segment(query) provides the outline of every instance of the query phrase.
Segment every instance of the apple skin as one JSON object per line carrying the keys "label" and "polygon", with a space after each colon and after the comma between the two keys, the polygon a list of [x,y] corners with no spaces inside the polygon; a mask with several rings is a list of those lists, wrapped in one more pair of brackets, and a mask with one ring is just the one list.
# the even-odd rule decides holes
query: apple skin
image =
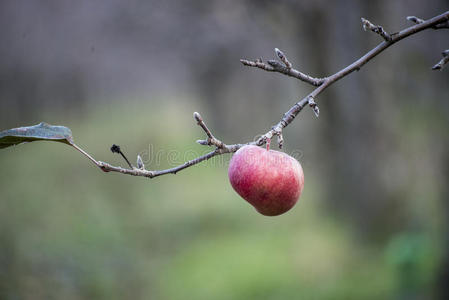
{"label": "apple skin", "polygon": [[230,162],[228,173],[229,179],[232,186],[237,193],[248,202],[255,207],[258,212],[266,216],[275,216],[283,214],[292,208],[298,200],[302,192],[304,185],[304,174],[300,163],[294,158],[282,152],[271,150],[267,150],[258,146],[247,145],[239,149],[233,156]]}

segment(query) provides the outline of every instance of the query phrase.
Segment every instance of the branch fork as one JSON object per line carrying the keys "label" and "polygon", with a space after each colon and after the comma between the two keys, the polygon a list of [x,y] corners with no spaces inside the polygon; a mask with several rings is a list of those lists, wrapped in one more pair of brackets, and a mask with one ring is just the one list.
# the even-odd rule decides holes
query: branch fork
{"label": "branch fork", "polygon": [[223,149],[226,145],[221,141],[215,138],[209,129],[204,122],[201,116],[198,112],[194,112],[193,116],[197,123],[205,132],[208,137],[207,140],[197,140],[197,143],[204,145],[212,146],[213,145],[217,147],[219,149]]}
{"label": "branch fork", "polygon": [[[385,40],[357,60],[351,64],[332,75],[322,78],[316,78],[305,74],[293,68],[292,65],[283,52],[276,47],[275,54],[280,61],[274,60],[270,60],[264,63],[261,58],[252,61],[244,59],[239,60],[243,65],[258,68],[270,72],[277,72],[288,76],[293,77],[317,87],[305,97],[295,103],[283,116],[280,121],[258,139],[256,141],[240,144],[233,144],[227,145],[215,137],[205,123],[199,113],[195,112],[193,115],[197,123],[207,135],[207,139],[197,141],[199,144],[207,146],[215,146],[214,150],[206,154],[169,169],[161,170],[146,170],[141,157],[137,156],[137,167],[132,166],[121,151],[118,146],[114,147],[115,152],[120,153],[125,159],[131,169],[113,166],[107,163],[101,161],[97,161],[86,152],[76,145],[72,144],[73,147],[79,151],[105,172],[116,172],[136,176],[141,176],[151,178],[167,174],[175,174],[184,169],[209,159],[215,156],[227,153],[233,153],[245,145],[251,145],[262,146],[268,142],[276,135],[279,147],[282,148],[284,140],[282,135],[283,129],[289,125],[302,110],[305,106],[309,105],[313,110],[317,118],[319,114],[319,109],[315,101],[316,97],[327,88],[334,83],[353,72],[358,70],[376,56],[395,43],[407,37],[423,30],[431,28],[434,29],[449,28],[449,11],[428,20],[423,20],[416,17],[406,18],[416,24],[394,34],[388,34],[381,26],[375,25],[362,17],[363,29],[368,29],[380,35]],[[442,69],[444,65],[449,62],[449,49],[443,52],[443,59],[431,69]]]}

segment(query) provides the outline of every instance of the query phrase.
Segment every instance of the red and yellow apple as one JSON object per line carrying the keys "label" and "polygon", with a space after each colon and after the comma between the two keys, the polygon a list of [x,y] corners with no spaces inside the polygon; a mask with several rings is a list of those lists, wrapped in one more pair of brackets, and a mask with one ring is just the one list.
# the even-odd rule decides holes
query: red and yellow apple
{"label": "red and yellow apple", "polygon": [[239,149],[233,156],[230,162],[228,173],[229,179],[232,186],[237,193],[248,202],[260,213],[267,216],[276,216],[284,213],[291,209],[296,203],[300,196],[304,186],[304,176],[302,168],[299,162],[294,158],[285,153],[277,151],[265,149],[257,146],[248,145]]}

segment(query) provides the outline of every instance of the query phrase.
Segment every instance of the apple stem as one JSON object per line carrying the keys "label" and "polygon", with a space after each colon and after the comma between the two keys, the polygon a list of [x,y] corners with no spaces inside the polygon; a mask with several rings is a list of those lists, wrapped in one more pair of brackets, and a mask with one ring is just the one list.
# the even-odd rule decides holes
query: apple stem
{"label": "apple stem", "polygon": [[270,138],[267,138],[266,143],[266,150],[269,151],[270,150],[270,146],[271,140]]}

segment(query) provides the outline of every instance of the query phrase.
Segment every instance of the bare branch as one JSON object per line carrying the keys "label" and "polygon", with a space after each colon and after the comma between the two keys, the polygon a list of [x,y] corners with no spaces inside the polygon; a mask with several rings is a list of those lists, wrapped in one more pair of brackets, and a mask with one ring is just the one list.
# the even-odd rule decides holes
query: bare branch
{"label": "bare branch", "polygon": [[207,145],[211,146],[214,145],[218,148],[221,149],[225,146],[223,142],[215,138],[204,122],[201,116],[198,112],[194,112],[193,116],[197,122],[198,125],[204,130],[208,137],[208,139],[206,140],[199,140],[196,142],[202,145]]}
{"label": "bare branch", "polygon": [[[78,146],[76,144],[72,144],[73,147],[87,157],[98,167],[105,172],[116,172],[129,175],[136,176],[140,176],[149,178],[153,178],[159,176],[167,174],[175,174],[179,171],[209,159],[219,154],[228,153],[223,150],[216,149],[216,150],[194,159],[176,167],[164,170],[158,170],[154,171],[146,170],[143,165],[138,168],[133,167],[132,169],[128,169],[112,165],[108,163],[100,161],[97,161],[91,156]],[[238,150],[235,150],[231,148],[234,152]],[[239,148],[241,147],[239,144]]]}
{"label": "bare branch", "polygon": [[257,59],[253,61],[248,60],[244,59],[240,59],[240,61],[243,65],[252,67],[256,67],[262,69],[266,71],[272,72],[276,70],[272,67],[264,63],[263,63],[261,59]]}
{"label": "bare branch", "polygon": [[131,169],[133,169],[134,168],[125,155],[121,150],[120,146],[119,146],[115,144],[113,144],[110,149],[111,151],[111,152],[120,154],[122,157],[126,162]]}
{"label": "bare branch", "polygon": [[434,17],[419,24],[407,28],[392,36],[391,42],[384,41],[353,63],[334,74],[325,78],[323,83],[305,97],[296,103],[287,111],[279,122],[273,126],[271,130],[261,137],[258,141],[266,141],[266,139],[278,134],[295,119],[295,118],[309,102],[311,96],[313,100],[324,90],[331,85],[342,78],[359,69],[368,62],[393,44],[407,37],[416,33],[435,26],[442,23],[448,22],[449,18],[449,11]]}
{"label": "bare branch", "polygon": [[276,72],[281,73],[288,76],[296,78],[300,80],[308,83],[314,86],[318,86],[323,83],[324,79],[320,78],[316,78],[303,73],[293,68],[291,64],[286,57],[283,52],[276,48],[275,47],[275,52],[283,64],[275,60],[268,60],[267,63],[264,63],[261,58],[253,61],[244,59],[239,60],[243,65],[252,67],[256,67],[269,72]]}
{"label": "bare branch", "polygon": [[446,63],[447,64],[449,61],[449,49],[448,49],[442,52],[442,54],[443,58],[436,64],[432,67],[432,70],[442,70]]}
{"label": "bare branch", "polygon": [[[184,169],[197,164],[201,162],[209,159],[215,156],[227,153],[231,153],[235,152],[242,147],[246,145],[261,145],[254,142],[244,144],[240,144],[226,145],[221,149],[217,148],[213,151],[201,156],[186,162],[178,166],[171,168],[163,170],[149,170],[136,168],[130,169],[114,166],[105,162],[97,161],[92,158],[91,161],[95,164],[102,170],[105,172],[118,172],[124,174],[135,176],[140,176],[149,178],[153,178],[159,176],[169,174],[175,174],[180,171]],[[86,155],[86,153],[76,145],[72,145],[79,151]]]}
{"label": "bare branch", "polygon": [[[242,147],[246,145],[253,145],[262,146],[271,140],[274,136],[278,136],[278,145],[282,149],[284,139],[282,133],[283,129],[289,125],[302,110],[305,106],[309,105],[318,117],[319,110],[315,101],[316,97],[328,87],[342,78],[359,69],[390,46],[407,37],[423,30],[431,28],[435,29],[444,28],[445,24],[449,21],[449,11],[425,21],[414,17],[409,17],[409,19],[417,24],[407,28],[393,35],[386,34],[380,26],[375,26],[366,20],[366,27],[381,35],[385,40],[356,61],[332,75],[324,78],[315,78],[311,77],[291,68],[291,65],[283,53],[278,49],[274,50],[283,64],[276,61],[270,61],[263,63],[261,58],[254,61],[244,60],[240,60],[244,65],[259,68],[266,71],[282,73],[317,86],[312,92],[297,102],[286,112],[278,123],[256,141],[242,144],[233,144],[229,145],[225,144],[216,138],[206,125],[199,113],[195,112],[194,117],[198,124],[205,132],[207,136],[207,140],[201,140],[197,141],[200,145],[215,146],[215,150],[175,167],[163,170],[146,170],[141,159],[137,159],[138,168],[133,167],[130,163],[130,169],[113,166],[105,162],[97,161],[86,152],[73,143],[72,146],[84,155],[102,170],[105,172],[116,172],[136,176],[141,176],[151,178],[167,174],[175,174],[182,170],[218,155],[235,152]],[[434,69],[442,68],[444,64],[448,62],[449,50],[443,51],[443,58],[438,64],[434,66]]]}
{"label": "bare branch", "polygon": [[[412,22],[416,24],[420,24],[426,21],[422,19],[415,16],[409,16],[408,15],[407,20]],[[449,21],[447,21],[435,25],[430,28],[436,29],[449,28]]]}
{"label": "bare branch", "polygon": [[206,133],[208,139],[204,141],[197,141],[203,145],[216,146],[215,150],[175,167],[163,170],[146,170],[140,155],[137,156],[137,168],[131,165],[127,159],[121,151],[119,146],[113,144],[113,152],[121,154],[129,166],[129,169],[117,166],[114,166],[108,163],[96,160],[81,148],[75,144],[70,145],[83,154],[104,172],[116,172],[129,175],[151,178],[167,174],[174,174],[186,168],[197,164],[218,155],[235,152],[242,147],[246,145],[263,145],[263,141],[253,142],[242,144],[237,144],[227,145],[215,138],[204,122],[200,114],[195,111],[194,117],[198,124]]}
{"label": "bare branch", "polygon": [[384,30],[382,26],[372,24],[370,21],[364,18],[361,18],[362,24],[365,31],[368,29],[378,34],[384,38],[384,40],[388,42],[391,41],[391,36]]}

